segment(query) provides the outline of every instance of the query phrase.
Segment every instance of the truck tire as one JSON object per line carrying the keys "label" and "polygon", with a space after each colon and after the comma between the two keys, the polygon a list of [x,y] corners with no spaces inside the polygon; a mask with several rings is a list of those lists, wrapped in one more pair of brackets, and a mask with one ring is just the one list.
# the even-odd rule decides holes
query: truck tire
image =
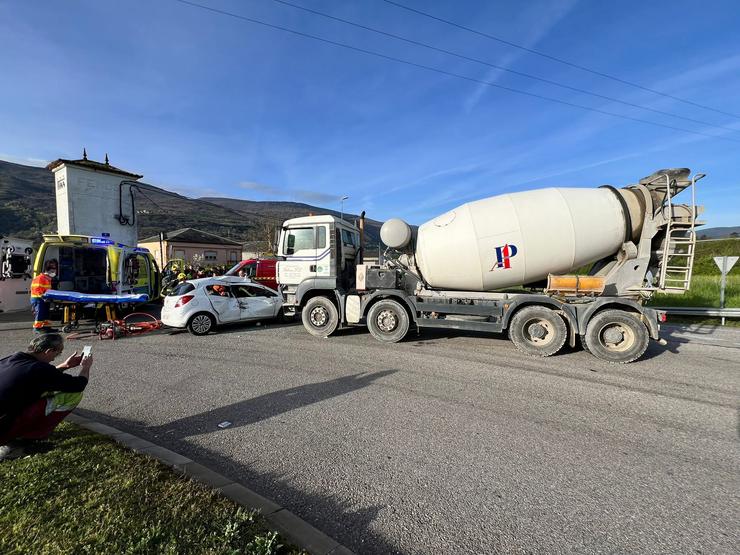
{"label": "truck tire", "polygon": [[205,312],[200,312],[192,316],[187,323],[187,328],[190,333],[197,336],[202,336],[208,334],[215,326],[216,322],[212,315]]}
{"label": "truck tire", "polygon": [[380,301],[373,305],[368,313],[367,320],[367,326],[372,336],[377,340],[390,343],[395,343],[401,341],[407,334],[409,327],[409,316],[402,304],[394,300],[387,299]]}
{"label": "truck tire", "polygon": [[509,337],[519,351],[532,356],[545,357],[556,354],[563,346],[567,338],[567,327],[562,317],[551,309],[541,306],[528,306],[516,312],[509,325]]}
{"label": "truck tire", "polygon": [[328,337],[338,328],[339,322],[339,317],[337,308],[331,300],[322,296],[318,296],[310,299],[302,310],[301,315],[303,324],[306,330],[311,334],[318,337]]}
{"label": "truck tire", "polygon": [[624,364],[639,359],[647,349],[649,341],[649,333],[644,323],[640,321],[636,314],[622,310],[610,309],[596,314],[588,323],[585,334],[582,339],[585,349],[597,358],[612,363]]}

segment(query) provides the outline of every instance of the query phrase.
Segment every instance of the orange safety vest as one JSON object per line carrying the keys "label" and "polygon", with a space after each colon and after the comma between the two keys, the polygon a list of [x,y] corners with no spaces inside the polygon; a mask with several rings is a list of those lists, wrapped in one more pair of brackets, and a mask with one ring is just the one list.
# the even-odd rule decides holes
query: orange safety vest
{"label": "orange safety vest", "polygon": [[52,279],[46,274],[43,273],[33,278],[31,286],[31,298],[41,298],[46,292],[52,288]]}

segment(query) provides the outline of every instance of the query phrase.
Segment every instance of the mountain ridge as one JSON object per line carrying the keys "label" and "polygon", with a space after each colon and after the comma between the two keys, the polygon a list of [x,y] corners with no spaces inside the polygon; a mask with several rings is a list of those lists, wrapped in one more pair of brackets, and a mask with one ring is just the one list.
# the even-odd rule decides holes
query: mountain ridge
{"label": "mountain ridge", "polygon": [[[256,241],[264,242],[267,251],[278,228],[288,219],[311,214],[341,215],[337,211],[307,204],[287,201],[261,201],[223,197],[210,197],[192,198],[140,181],[136,193],[136,211],[139,222],[138,233],[139,239],[185,227],[191,227],[244,243]],[[56,232],[56,210],[53,175],[51,171],[35,166],[29,166],[0,160],[0,236],[13,236],[40,241],[43,233]],[[366,218],[366,240],[369,246],[379,244],[380,222]],[[352,221],[359,216],[345,213],[346,220]]]}

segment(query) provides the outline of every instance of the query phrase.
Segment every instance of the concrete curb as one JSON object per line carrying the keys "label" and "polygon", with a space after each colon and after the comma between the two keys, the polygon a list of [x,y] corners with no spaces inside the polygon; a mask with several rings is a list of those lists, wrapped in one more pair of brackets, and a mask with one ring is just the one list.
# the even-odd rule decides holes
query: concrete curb
{"label": "concrete curb", "polygon": [[176,472],[214,489],[247,509],[258,509],[271,527],[280,533],[290,541],[313,555],[353,555],[353,552],[283,507],[251,490],[243,485],[200,464],[189,458],[139,437],[73,413],[68,416],[66,420],[89,430],[109,437],[136,452],[150,456],[170,467]]}

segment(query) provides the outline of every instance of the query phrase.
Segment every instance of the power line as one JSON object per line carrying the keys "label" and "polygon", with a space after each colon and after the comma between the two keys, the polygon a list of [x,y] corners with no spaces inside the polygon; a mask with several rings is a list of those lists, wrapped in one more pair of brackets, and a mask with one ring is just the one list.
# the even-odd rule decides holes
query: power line
{"label": "power line", "polygon": [[502,71],[552,85],[605,100],[667,116],[731,132],[740,132],[740,130],[660,110],[597,93],[531,74],[515,70],[438,47],[348,20],[289,2],[285,0],[271,0],[274,2],[288,6],[310,13],[365,30],[458,58],[483,65]]}
{"label": "power line", "polygon": [[639,84],[577,64],[555,56],[517,44],[502,38],[486,33],[477,30],[402,4],[393,0],[382,0],[385,2],[400,8],[472,33],[553,61],[617,82],[684,103],[707,110],[715,112],[738,119],[740,116],[715,108],[649,88]]}
{"label": "power line", "polygon": [[189,0],[173,0],[176,2],[259,25],[321,42],[395,62],[475,83],[481,84],[514,93],[596,113],[626,120],[686,133],[739,143],[740,141],[736,139],[668,125],[587,106],[510,87],[487,81],[455,73],[395,57],[310,34],[227,11],[196,3]]}

